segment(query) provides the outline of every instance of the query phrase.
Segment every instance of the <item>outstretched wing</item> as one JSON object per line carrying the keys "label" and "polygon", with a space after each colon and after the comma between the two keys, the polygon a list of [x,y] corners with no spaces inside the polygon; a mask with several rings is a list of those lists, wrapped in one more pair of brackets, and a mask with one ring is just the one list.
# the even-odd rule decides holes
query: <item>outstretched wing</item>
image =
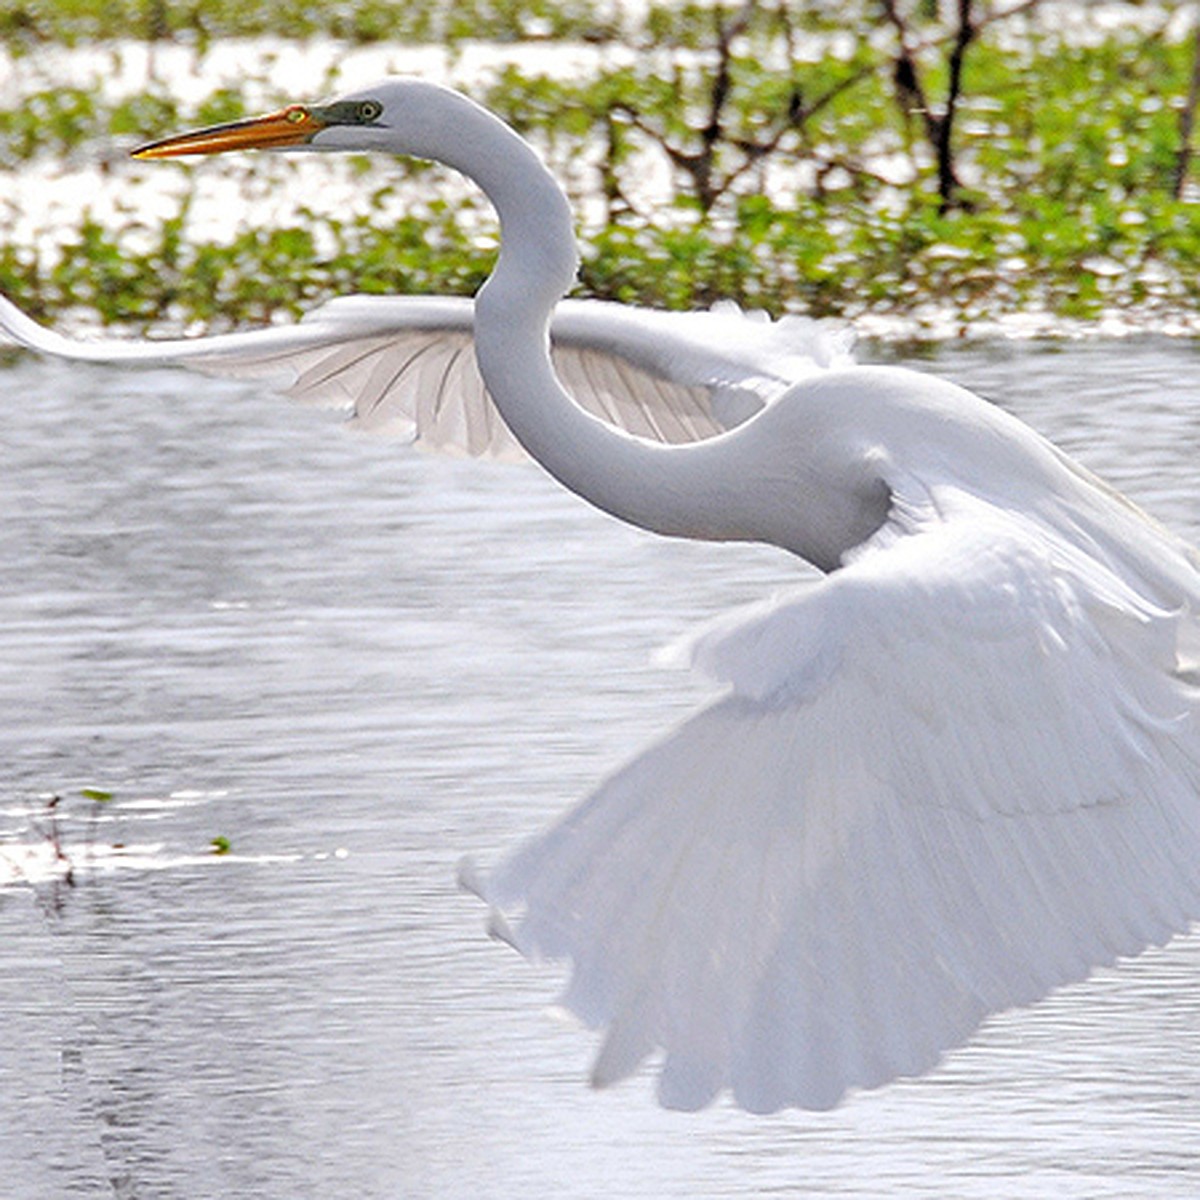
{"label": "outstretched wing", "polygon": [[729,692],[605,783],[592,797],[474,886],[493,907],[500,931],[525,954],[573,961],[564,1003],[605,1034],[593,1073],[598,1085],[618,1080],[661,1050],[660,1099],[670,1107],[697,1109],[727,1087],[748,1110],[832,1106],[848,1091],[924,1072],[992,1012],[1033,1000],[1100,965],[1165,940],[1200,914],[1200,692],[1183,648],[1196,640],[1193,613],[1159,609],[1136,586],[1036,520],[945,489],[927,506],[898,514],[852,565],[697,637],[689,660],[725,684]]}
{"label": "outstretched wing", "polygon": [[[71,340],[39,326],[0,296],[0,329],[20,344],[49,355],[103,362],[177,364],[216,375],[256,379],[298,399],[345,408],[363,427],[388,429],[432,449],[501,458],[520,457],[520,451],[489,396],[477,369],[473,347],[473,305],[470,299],[352,296],[325,303],[296,325],[192,339],[140,342]],[[745,420],[797,380],[826,367],[850,361],[848,336],[803,318],[757,319],[731,306],[698,313],[669,313],[592,301],[564,301],[555,312],[551,331],[554,363],[568,391],[582,407],[621,429],[663,442],[686,442],[708,437]]]}

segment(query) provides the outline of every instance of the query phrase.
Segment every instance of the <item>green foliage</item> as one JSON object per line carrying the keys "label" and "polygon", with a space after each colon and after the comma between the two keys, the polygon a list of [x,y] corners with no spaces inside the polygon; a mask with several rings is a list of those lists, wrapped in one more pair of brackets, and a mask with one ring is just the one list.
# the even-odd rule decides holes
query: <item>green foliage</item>
{"label": "green foliage", "polygon": [[95,106],[88,91],[75,88],[60,88],[34,93],[19,110],[0,111],[0,164],[10,167],[43,151],[61,154],[72,149],[97,130],[97,118]]}
{"label": "green foliage", "polygon": [[[722,88],[716,87],[713,48],[731,12],[706,3],[653,3],[620,29],[590,0],[468,0],[461,4],[359,0],[329,6],[220,0],[204,3],[0,0],[0,32],[14,45],[142,30],[146,36],[206,38],[284,29],[294,36],[429,39],[623,36],[644,50],[636,56],[600,55],[594,71],[566,79],[499,67],[478,95],[540,147],[583,215],[580,293],[665,307],[691,307],[727,296],[751,307],[853,316],[866,312],[911,313],[933,304],[967,318],[1029,308],[1085,317],[1122,305],[1193,306],[1199,290],[1200,212],[1172,195],[1194,44],[1128,29],[1074,46],[1045,25],[1024,26],[1018,48],[987,31],[969,48],[954,142],[963,189],[956,206],[939,205],[934,166],[920,117],[898,103],[892,52],[865,19],[848,20],[849,7],[792,2],[760,7],[730,45]],[[495,247],[495,226],[477,200],[430,200],[440,181],[416,194],[404,184],[425,169],[356,159],[363,199],[353,212],[302,211],[295,228],[237,228],[223,241],[197,239],[188,199],[150,234],[134,216],[101,223],[89,215],[53,250],[0,243],[0,288],[35,314],[86,307],[106,321],[229,324],[272,320],[344,291],[473,293],[488,272]],[[18,109],[0,110],[0,165],[14,169],[33,159],[245,116],[245,95],[226,86],[186,111],[158,86],[110,103],[86,88],[43,89]],[[946,58],[930,8],[922,23],[924,83],[934,98],[944,97]],[[670,180],[670,195],[646,198],[649,169]]]}
{"label": "green foliage", "polygon": [[133,37],[150,41],[188,39],[202,47],[220,38],[272,35],[301,39],[324,36],[359,44],[389,40],[430,43],[475,38],[510,42],[531,37],[594,40],[615,37],[618,31],[603,6],[584,0],[455,0],[354,0],[348,3],[323,4],[302,0],[93,0],[0,0],[0,40],[17,49],[51,41],[72,46],[81,42]]}

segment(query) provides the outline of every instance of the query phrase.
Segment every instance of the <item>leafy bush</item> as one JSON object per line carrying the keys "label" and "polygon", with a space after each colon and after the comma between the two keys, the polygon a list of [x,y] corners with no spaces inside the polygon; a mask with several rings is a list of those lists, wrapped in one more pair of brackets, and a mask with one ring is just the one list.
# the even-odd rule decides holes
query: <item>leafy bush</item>
{"label": "leafy bush", "polygon": [[[965,319],[1031,308],[1086,318],[1111,307],[1191,308],[1198,291],[1199,209],[1178,186],[1197,43],[1134,24],[1073,45],[1048,21],[987,22],[987,5],[966,40],[922,16],[922,6],[892,6],[916,50],[881,35],[880,4],[793,4],[727,13],[708,4],[651,5],[636,24],[621,28],[588,0],[475,0],[459,5],[362,0],[330,6],[220,2],[200,5],[0,2],[0,27],[12,42],[104,36],[118,19],[155,37],[242,34],[271,28],[363,40],[409,30],[409,37],[624,37],[643,50],[636,56],[598,54],[594,72],[565,79],[500,66],[478,95],[540,147],[582,214],[581,293],[666,307],[691,307],[727,295],[751,307],[847,315],[916,312],[934,304]],[[356,165],[364,201],[352,215],[304,208],[294,228],[239,228],[222,244],[195,239],[190,195],[150,238],[137,216],[103,226],[88,215],[56,251],[0,244],[0,288],[34,311],[89,307],[107,321],[265,321],[345,290],[473,292],[489,270],[496,231],[475,197],[429,200],[423,168],[365,159]],[[111,102],[79,87],[35,91],[20,108],[0,112],[0,163],[7,167],[119,138],[149,138],[186,125],[236,119],[249,109],[241,90],[224,86],[188,112],[158,87]],[[953,116],[951,179],[939,170],[934,135]],[[955,44],[963,52],[958,83],[951,66]],[[938,111],[913,109],[917,93]],[[668,180],[666,195],[646,181]]]}

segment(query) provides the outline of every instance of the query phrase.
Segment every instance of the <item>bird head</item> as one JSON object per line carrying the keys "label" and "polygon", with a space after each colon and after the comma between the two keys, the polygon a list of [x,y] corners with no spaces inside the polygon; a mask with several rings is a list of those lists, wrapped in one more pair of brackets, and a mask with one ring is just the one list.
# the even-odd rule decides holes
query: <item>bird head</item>
{"label": "bird head", "polygon": [[414,79],[392,79],[331,101],[319,103],[292,103],[272,113],[169,136],[138,147],[131,154],[137,159],[158,159],[222,153],[235,150],[260,149],[295,151],[309,150],[382,151],[428,157],[445,145],[448,123],[452,128],[455,107],[471,105],[464,97],[438,85]]}

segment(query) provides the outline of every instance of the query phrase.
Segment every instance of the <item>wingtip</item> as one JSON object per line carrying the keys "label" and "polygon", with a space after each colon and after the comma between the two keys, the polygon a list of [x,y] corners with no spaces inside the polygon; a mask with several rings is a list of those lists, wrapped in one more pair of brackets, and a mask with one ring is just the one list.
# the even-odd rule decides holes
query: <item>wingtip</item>
{"label": "wingtip", "polygon": [[465,855],[460,858],[457,866],[456,877],[457,886],[462,890],[474,895],[486,902],[483,880],[477,863],[473,856]]}

